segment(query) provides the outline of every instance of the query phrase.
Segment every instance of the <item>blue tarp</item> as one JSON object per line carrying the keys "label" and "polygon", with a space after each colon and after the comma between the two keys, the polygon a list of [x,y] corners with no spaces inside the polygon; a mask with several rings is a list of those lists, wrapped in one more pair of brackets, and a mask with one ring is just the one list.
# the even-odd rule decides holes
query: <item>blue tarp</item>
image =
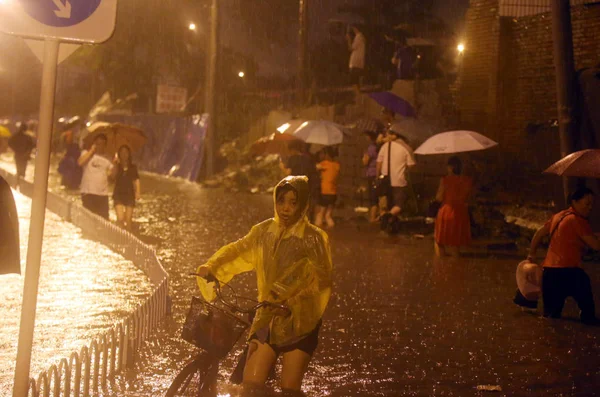
{"label": "blue tarp", "polygon": [[101,121],[121,123],[138,127],[146,134],[147,141],[142,150],[134,154],[134,159],[138,167],[142,170],[160,174],[180,177],[193,181],[197,179],[202,164],[204,141],[208,124],[208,114],[183,117],[152,115],[137,115],[133,116],[117,115],[103,115],[99,117]]}

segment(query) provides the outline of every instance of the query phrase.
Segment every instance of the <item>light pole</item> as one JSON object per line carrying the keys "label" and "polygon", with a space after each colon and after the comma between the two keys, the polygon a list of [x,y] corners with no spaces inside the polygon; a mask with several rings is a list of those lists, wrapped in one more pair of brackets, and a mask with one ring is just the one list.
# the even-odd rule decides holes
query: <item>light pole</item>
{"label": "light pole", "polygon": [[299,0],[299,40],[298,59],[297,86],[297,102],[298,106],[304,105],[304,101],[306,85],[306,63],[307,61],[306,56],[307,52],[308,30],[308,0]]}
{"label": "light pole", "polygon": [[[573,110],[574,106],[575,76],[571,17],[569,0],[552,0],[552,26],[554,49],[554,61],[556,72],[557,101],[561,157],[564,157],[571,153],[573,144],[574,128],[575,128]],[[569,178],[563,176],[563,190],[565,202],[569,200],[567,198],[570,188]]]}
{"label": "light pole", "polygon": [[214,172],[214,146],[216,122],[216,88],[217,78],[219,30],[219,19],[218,0],[212,0],[211,11],[211,28],[209,48],[209,53],[207,67],[207,74],[206,95],[205,99],[206,105],[206,113],[208,113],[208,126],[205,141],[205,153],[206,159],[205,163],[206,169],[206,177],[212,176]]}

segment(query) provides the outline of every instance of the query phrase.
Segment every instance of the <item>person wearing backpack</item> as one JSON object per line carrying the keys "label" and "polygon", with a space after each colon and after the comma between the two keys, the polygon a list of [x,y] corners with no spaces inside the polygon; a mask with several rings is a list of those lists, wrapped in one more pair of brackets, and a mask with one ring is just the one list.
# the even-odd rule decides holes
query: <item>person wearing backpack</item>
{"label": "person wearing backpack", "polygon": [[600,240],[591,229],[588,219],[592,209],[594,200],[594,193],[586,187],[579,187],[570,197],[570,207],[553,216],[546,224],[537,231],[532,240],[527,260],[534,262],[536,251],[543,237],[550,236],[550,242],[547,254],[542,264],[543,268],[542,285],[542,296],[544,308],[544,317],[560,318],[565,300],[569,296],[573,297],[581,310],[580,316],[582,323],[597,325],[598,321],[595,314],[595,308],[590,279],[581,266],[581,258],[587,246],[595,250],[600,250]]}

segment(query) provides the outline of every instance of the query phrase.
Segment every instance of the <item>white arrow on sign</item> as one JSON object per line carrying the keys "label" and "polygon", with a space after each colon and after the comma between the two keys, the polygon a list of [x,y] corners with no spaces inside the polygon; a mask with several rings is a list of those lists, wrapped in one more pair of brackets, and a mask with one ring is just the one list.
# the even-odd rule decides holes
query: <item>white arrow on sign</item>
{"label": "white arrow on sign", "polygon": [[70,19],[71,15],[71,5],[69,1],[70,0],[68,0],[63,4],[61,0],[53,0],[53,3],[58,7],[58,11],[54,11],[56,16],[60,18]]}

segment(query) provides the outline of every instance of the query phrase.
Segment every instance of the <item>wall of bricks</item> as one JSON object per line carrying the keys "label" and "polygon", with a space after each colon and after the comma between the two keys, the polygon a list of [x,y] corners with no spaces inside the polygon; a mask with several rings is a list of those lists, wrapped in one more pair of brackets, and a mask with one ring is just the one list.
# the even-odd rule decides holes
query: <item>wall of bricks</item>
{"label": "wall of bricks", "polygon": [[[537,175],[550,164],[559,158],[559,146],[558,129],[553,121],[557,119],[556,90],[551,17],[550,13],[512,19],[498,16],[498,0],[471,0],[466,23],[466,46],[457,93],[457,104],[463,126],[482,132],[500,143],[500,156],[517,160],[533,175]],[[600,64],[600,6],[576,6],[572,8],[573,41],[576,70]]]}

